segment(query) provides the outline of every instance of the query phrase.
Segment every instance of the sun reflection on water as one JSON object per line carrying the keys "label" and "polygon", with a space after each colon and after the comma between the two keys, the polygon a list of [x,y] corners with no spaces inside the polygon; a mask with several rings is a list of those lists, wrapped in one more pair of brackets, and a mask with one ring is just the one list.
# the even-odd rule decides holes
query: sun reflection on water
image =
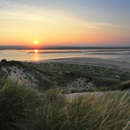
{"label": "sun reflection on water", "polygon": [[38,61],[39,60],[39,56],[38,51],[36,48],[34,51],[33,59],[34,61]]}

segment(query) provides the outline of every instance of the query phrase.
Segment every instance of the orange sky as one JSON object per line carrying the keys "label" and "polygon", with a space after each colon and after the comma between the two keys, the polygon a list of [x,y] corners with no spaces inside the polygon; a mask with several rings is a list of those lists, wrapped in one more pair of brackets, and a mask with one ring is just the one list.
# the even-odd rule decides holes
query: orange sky
{"label": "orange sky", "polygon": [[0,4],[5,8],[0,8],[0,45],[33,45],[34,41],[38,41],[38,45],[84,45],[88,46],[99,45],[129,45],[130,41],[130,27],[128,24],[124,23],[121,24],[113,22],[107,22],[103,20],[103,19],[99,21],[94,20],[94,21],[90,20],[89,18],[94,17],[98,15],[101,17],[100,15],[104,16],[104,14],[99,14],[95,10],[94,14],[89,13],[91,14],[88,15],[88,20],[86,17],[85,19],[80,17],[73,12],[73,13],[68,10],[66,10],[56,9],[32,5],[27,4],[18,2],[11,2],[7,1]]}

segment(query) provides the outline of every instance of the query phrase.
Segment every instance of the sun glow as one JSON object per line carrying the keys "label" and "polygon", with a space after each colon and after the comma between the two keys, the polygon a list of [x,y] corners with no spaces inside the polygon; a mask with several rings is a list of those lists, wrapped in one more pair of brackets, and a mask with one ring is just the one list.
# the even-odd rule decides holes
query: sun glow
{"label": "sun glow", "polygon": [[34,41],[34,44],[38,44],[38,41]]}
{"label": "sun glow", "polygon": [[36,54],[38,51],[38,50],[34,50]]}

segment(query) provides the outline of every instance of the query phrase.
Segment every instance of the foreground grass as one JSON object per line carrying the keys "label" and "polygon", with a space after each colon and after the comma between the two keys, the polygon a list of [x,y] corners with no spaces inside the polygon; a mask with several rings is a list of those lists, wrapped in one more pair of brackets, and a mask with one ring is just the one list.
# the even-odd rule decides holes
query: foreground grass
{"label": "foreground grass", "polygon": [[66,99],[62,94],[61,96],[62,91],[58,91],[54,89],[49,90],[42,93],[36,89],[31,87],[24,84],[19,85],[17,82],[13,82],[8,79],[4,78],[0,80],[0,127],[1,130],[60,130],[89,130],[130,130],[129,120],[130,122],[130,96],[126,93],[114,93],[110,92],[102,96],[97,96],[96,93],[93,95],[81,96],[76,98],[72,100]]}
{"label": "foreground grass", "polygon": [[27,125],[26,122],[30,119],[33,114],[37,104],[39,103],[39,100],[37,99],[41,98],[40,94],[39,93],[36,89],[31,88],[30,86],[26,86],[25,83],[21,84],[18,84],[17,80],[15,83],[8,78],[6,79],[3,77],[0,81],[0,123],[0,129],[3,130],[11,130],[20,129],[24,129],[25,125],[25,123],[27,128],[29,127],[27,122]]}

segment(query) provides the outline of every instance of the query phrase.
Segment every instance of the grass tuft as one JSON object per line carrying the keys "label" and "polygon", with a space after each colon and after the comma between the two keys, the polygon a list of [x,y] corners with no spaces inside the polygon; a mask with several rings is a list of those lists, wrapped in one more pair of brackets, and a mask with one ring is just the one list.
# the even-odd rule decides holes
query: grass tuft
{"label": "grass tuft", "polygon": [[6,79],[2,78],[0,82],[0,123],[0,129],[3,130],[9,130],[22,129],[24,128],[26,123],[25,123],[31,116],[33,112],[33,110],[36,106],[36,103],[38,103],[38,100],[37,100],[39,96],[38,92],[31,88],[31,87],[24,85],[26,84],[21,84],[21,85],[16,82],[14,82],[8,78],[9,79]]}
{"label": "grass tuft", "polygon": [[109,92],[104,95],[100,96],[95,93],[92,95],[79,96],[72,100],[67,100],[65,96],[63,95],[61,90],[51,89],[44,92],[40,92],[34,87],[28,86],[25,84],[19,84],[15,80],[15,82],[7,78],[2,78],[0,81],[0,129],[3,130],[60,130],[67,130],[65,129],[72,130],[108,130],[115,129],[120,130],[124,129],[125,130],[130,129],[130,125],[129,121],[130,117],[130,96],[128,93],[116,92]]}

